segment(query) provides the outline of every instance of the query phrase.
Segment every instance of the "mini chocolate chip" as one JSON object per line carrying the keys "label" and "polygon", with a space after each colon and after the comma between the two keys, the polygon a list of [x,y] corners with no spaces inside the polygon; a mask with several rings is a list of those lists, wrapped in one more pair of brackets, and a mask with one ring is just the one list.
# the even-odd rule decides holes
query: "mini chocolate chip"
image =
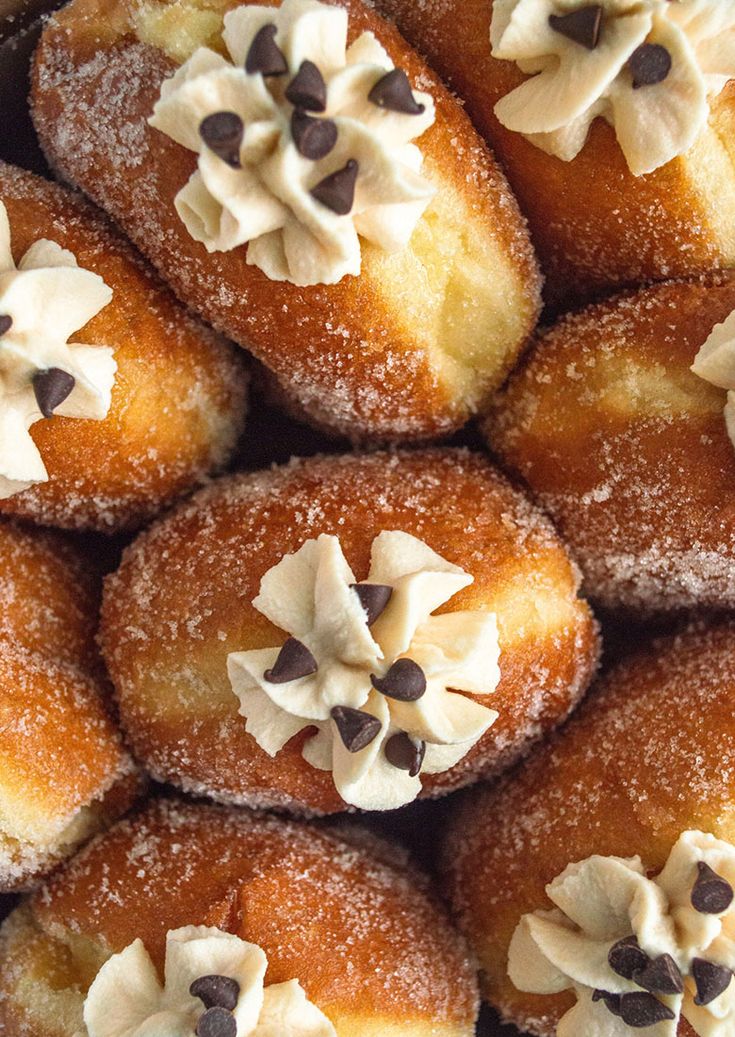
{"label": "mini chocolate chip", "polygon": [[376,622],[387,606],[393,594],[393,590],[391,586],[365,583],[366,584],[352,584],[351,588],[355,591],[366,614],[368,627]]}
{"label": "mini chocolate chip", "polygon": [[343,168],[326,177],[311,190],[311,195],[323,205],[340,216],[348,215],[351,211],[354,204],[355,187],[359,170],[358,163],[354,160],[349,160]]}
{"label": "mini chocolate chip", "polygon": [[608,961],[614,972],[626,979],[632,980],[635,972],[645,968],[649,961],[648,955],[642,950],[636,937],[631,936],[620,940],[611,947],[608,956]]}
{"label": "mini chocolate chip", "polygon": [[416,777],[420,772],[426,752],[426,743],[422,741],[415,742],[407,733],[397,733],[389,738],[385,746],[385,756],[389,763],[398,769],[408,771],[410,777]]}
{"label": "mini chocolate chip", "polygon": [[214,1007],[209,1009],[200,1017],[195,1030],[196,1037],[237,1037],[237,1024],[234,1016],[228,1011],[221,1007]]}
{"label": "mini chocolate chip", "polygon": [[33,389],[39,409],[45,418],[51,418],[56,408],[66,400],[73,390],[75,385],[75,379],[71,375],[59,368],[51,368],[44,371],[39,371],[33,378]]}
{"label": "mini chocolate chip", "polygon": [[674,995],[682,992],[684,988],[683,977],[674,959],[667,953],[649,961],[645,967],[636,971],[632,978],[637,985],[650,992],[661,995]]}
{"label": "mini chocolate chip", "polygon": [[389,72],[378,80],[368,95],[368,101],[381,108],[402,114],[413,115],[421,115],[425,110],[426,105],[416,102],[408,77],[403,70],[396,68]]}
{"label": "mini chocolate chip", "polygon": [[594,50],[599,43],[603,11],[602,5],[589,5],[573,11],[565,15],[550,15],[548,21],[551,28],[558,33],[590,50]]}
{"label": "mini chocolate chip", "polygon": [[296,146],[300,154],[307,159],[315,161],[323,158],[331,152],[336,144],[338,136],[337,124],[331,120],[315,118],[296,108],[292,113],[291,124],[291,131]]}
{"label": "mini chocolate chip", "polygon": [[306,60],[301,63],[299,71],[290,83],[285,92],[286,99],[296,107],[308,111],[325,112],[327,104],[327,87],[321,72],[313,62]]}
{"label": "mini chocolate chip", "polygon": [[265,671],[264,676],[265,680],[273,684],[279,684],[288,683],[315,673],[318,669],[318,665],[314,657],[306,645],[294,638],[288,638],[282,647],[272,668]]}
{"label": "mini chocolate chip", "polygon": [[692,974],[696,984],[697,992],[693,1002],[699,1006],[705,1006],[709,1004],[727,990],[733,978],[733,972],[728,968],[700,958],[694,958],[692,964]]}
{"label": "mini chocolate chip", "polygon": [[620,1016],[621,1012],[620,1005],[621,995],[598,989],[594,989],[591,1001],[595,1002],[604,1001],[607,1008],[613,1015]]}
{"label": "mini chocolate chip", "polygon": [[645,86],[658,84],[666,79],[672,67],[672,60],[669,51],[664,47],[658,44],[643,43],[634,51],[628,62],[633,78],[633,88],[638,89]]}
{"label": "mini chocolate chip", "polygon": [[240,168],[240,147],[242,143],[244,132],[244,125],[242,119],[236,113],[227,111],[219,111],[208,116],[200,123],[199,132],[202,139],[211,151],[233,168]]}
{"label": "mini chocolate chip", "polygon": [[704,862],[699,861],[698,866],[698,875],[691,896],[691,903],[698,912],[706,914],[723,914],[732,904],[735,894],[731,885]]}
{"label": "mini chocolate chip", "polygon": [[336,706],[331,709],[331,716],[335,723],[345,748],[351,753],[356,753],[364,749],[374,740],[381,730],[381,723],[376,717],[363,711],[349,707]]}
{"label": "mini chocolate chip", "polygon": [[230,1011],[236,1008],[240,993],[240,984],[235,980],[229,977],[217,974],[203,976],[193,982],[190,987],[190,994],[194,997],[199,998],[207,1009],[214,1007],[220,1007]]}
{"label": "mini chocolate chip", "polygon": [[639,993],[635,992],[621,995],[620,1002],[620,1014],[624,1023],[633,1028],[644,1028],[655,1025],[660,1022],[675,1019],[675,1013],[649,993]]}
{"label": "mini chocolate chip", "polygon": [[7,315],[0,315],[0,336],[4,335],[9,331],[13,324],[13,320],[11,316]]}
{"label": "mini chocolate chip", "polygon": [[267,24],[260,29],[254,38],[246,58],[245,69],[249,74],[260,74],[266,77],[280,76],[288,73],[288,63],[283,53],[275,42],[277,28],[275,24]]}
{"label": "mini chocolate chip", "polygon": [[418,700],[426,693],[426,679],[423,671],[419,665],[409,658],[402,658],[393,663],[383,678],[371,674],[371,682],[374,687],[385,696],[403,702],[413,702]]}

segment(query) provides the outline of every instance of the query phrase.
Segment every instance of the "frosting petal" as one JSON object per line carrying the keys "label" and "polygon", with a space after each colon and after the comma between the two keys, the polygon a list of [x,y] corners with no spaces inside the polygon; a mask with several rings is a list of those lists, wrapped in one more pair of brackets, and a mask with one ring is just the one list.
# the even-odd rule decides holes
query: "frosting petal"
{"label": "frosting petal", "polygon": [[[141,940],[136,941],[104,964],[98,973],[89,991],[84,1008],[84,1021],[90,1037],[137,1037],[141,1026],[159,1014],[162,989],[152,962]],[[183,1030],[176,1031],[175,1020],[173,1030],[175,1037]],[[156,1032],[149,1029],[147,1034]]]}
{"label": "frosting petal", "polygon": [[332,1024],[314,1004],[309,1002],[303,989],[295,979],[285,983],[273,984],[265,989],[263,1007],[257,1027],[253,1032],[253,1037],[336,1037],[336,1033]]}

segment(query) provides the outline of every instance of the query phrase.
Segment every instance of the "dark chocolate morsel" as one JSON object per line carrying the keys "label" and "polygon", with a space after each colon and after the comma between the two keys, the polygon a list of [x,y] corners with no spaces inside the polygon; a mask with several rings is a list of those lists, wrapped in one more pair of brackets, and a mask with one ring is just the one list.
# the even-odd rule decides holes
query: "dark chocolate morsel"
{"label": "dark chocolate morsel", "polygon": [[416,777],[420,772],[426,752],[426,743],[422,741],[414,741],[407,733],[398,733],[389,738],[385,746],[385,756],[389,763],[398,769],[408,771],[410,777]]}
{"label": "dark chocolate morsel", "polygon": [[382,679],[371,673],[371,683],[377,690],[387,697],[404,702],[413,702],[418,700],[426,693],[426,679],[423,671],[419,665],[409,658],[403,658],[396,660]]}
{"label": "dark chocolate morsel", "polygon": [[199,133],[206,146],[221,159],[234,168],[240,168],[240,147],[242,143],[244,132],[244,125],[242,119],[236,113],[227,111],[219,111],[208,116],[200,123]]}
{"label": "dark chocolate morsel", "polygon": [[381,730],[381,723],[376,717],[366,712],[349,707],[338,706],[331,709],[331,716],[335,723],[345,748],[351,753],[356,753],[364,749],[374,740]]}
{"label": "dark chocolate morsel", "polygon": [[593,991],[592,1000],[594,1002],[604,1001],[605,1005],[611,1013],[616,1016],[620,1016],[621,1013],[620,1004],[621,995],[598,989]]}
{"label": "dark chocolate morsel", "polygon": [[200,1017],[195,1030],[196,1037],[237,1037],[237,1025],[234,1015],[223,1007],[214,1007],[209,1009]]}
{"label": "dark chocolate morsel", "polygon": [[229,977],[217,974],[203,976],[193,982],[190,987],[190,994],[201,1000],[206,1008],[220,1007],[232,1012],[236,1008],[240,993],[240,984],[235,980]]}
{"label": "dark chocolate morsel", "polygon": [[691,903],[698,912],[706,914],[723,914],[732,904],[735,894],[731,885],[704,862],[700,861],[698,865],[698,875],[691,896]]}
{"label": "dark chocolate morsel", "polygon": [[672,60],[669,51],[664,47],[658,44],[644,43],[634,51],[628,62],[633,78],[633,88],[638,89],[644,86],[655,85],[665,80],[669,74],[672,66]]}
{"label": "dark chocolate morsel", "polygon": [[675,1019],[675,1014],[669,1007],[658,1000],[650,993],[640,993],[634,992],[621,995],[620,1002],[620,1014],[624,1023],[633,1028],[644,1028],[652,1026],[660,1022]]}
{"label": "dark chocolate morsel", "polygon": [[341,216],[347,215],[351,212],[354,202],[355,189],[359,168],[358,163],[354,160],[349,160],[343,168],[328,176],[318,183],[311,191],[311,195],[328,209]]}
{"label": "dark chocolate morsel", "polygon": [[425,105],[416,102],[408,77],[403,70],[396,68],[379,79],[368,94],[368,100],[378,107],[402,114],[413,115],[421,115],[425,110]]}
{"label": "dark chocolate morsel", "polygon": [[0,315],[0,336],[4,335],[9,331],[13,324],[13,319],[8,315]]}
{"label": "dark chocolate morsel", "polygon": [[275,42],[277,28],[275,24],[267,24],[259,30],[253,41],[246,57],[245,70],[250,74],[260,74],[266,77],[286,75],[289,70],[285,56]]}
{"label": "dark chocolate morsel", "polygon": [[672,995],[681,993],[684,988],[683,977],[674,959],[669,954],[664,954],[654,959],[650,960],[644,968],[637,970],[632,978],[636,984],[651,993],[662,995]]}
{"label": "dark chocolate morsel", "polygon": [[265,671],[264,676],[265,680],[273,684],[279,684],[288,683],[315,673],[318,669],[318,665],[314,657],[306,645],[294,638],[288,638],[282,647],[272,668]]}
{"label": "dark chocolate morsel", "polygon": [[594,50],[599,43],[603,11],[602,5],[589,5],[572,11],[564,15],[550,15],[548,20],[551,28],[555,31],[590,50]]}
{"label": "dark chocolate morsel", "polygon": [[299,70],[288,86],[285,92],[286,99],[297,108],[308,111],[325,112],[327,105],[327,87],[321,72],[313,62],[307,60],[303,61]]}
{"label": "dark chocolate morsel", "polygon": [[371,626],[376,622],[387,606],[392,596],[393,590],[391,586],[366,583],[362,584],[352,584],[351,588],[355,591],[366,614],[367,625]]}
{"label": "dark chocolate morsel", "polygon": [[608,962],[614,972],[625,979],[632,980],[635,972],[644,969],[649,961],[648,955],[642,950],[635,935],[620,940],[611,947],[608,956]]}
{"label": "dark chocolate morsel", "polygon": [[307,159],[316,161],[328,155],[333,149],[337,141],[338,133],[336,123],[328,119],[320,119],[313,117],[298,109],[293,110],[291,122],[291,131],[296,146],[300,154]]}
{"label": "dark chocolate morsel", "polygon": [[44,418],[51,418],[56,408],[66,400],[75,387],[75,379],[71,375],[59,368],[51,368],[44,371],[37,372],[33,379],[33,388],[38,406]]}
{"label": "dark chocolate morsel", "polygon": [[728,968],[700,958],[694,958],[692,964],[692,975],[695,981],[697,992],[693,1002],[700,1007],[708,1005],[728,989],[733,978],[733,972]]}

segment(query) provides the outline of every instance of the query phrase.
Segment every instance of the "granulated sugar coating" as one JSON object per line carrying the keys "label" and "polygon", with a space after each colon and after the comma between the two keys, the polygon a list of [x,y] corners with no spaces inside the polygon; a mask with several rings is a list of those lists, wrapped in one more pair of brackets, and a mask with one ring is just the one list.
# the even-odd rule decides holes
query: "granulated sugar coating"
{"label": "granulated sugar coating", "polygon": [[470,794],[451,822],[443,847],[447,887],[464,929],[476,949],[485,974],[485,995],[524,1030],[550,1037],[561,1013],[574,1002],[567,993],[554,998],[523,995],[514,989],[506,973],[507,950],[513,932],[523,912],[551,908],[543,888],[569,864],[596,854],[641,858],[648,869],[660,869],[682,831],[697,829],[731,842],[735,839],[735,717],[733,713],[735,626],[726,624],[715,627],[693,626],[678,636],[658,640],[645,652],[616,667],[602,681],[563,731],[521,768],[494,788]]}
{"label": "granulated sugar coating", "polygon": [[525,479],[538,500],[550,513],[583,570],[585,593],[607,608],[629,607],[644,613],[667,612],[695,607],[728,608],[735,606],[735,516],[732,491],[735,480],[735,447],[728,435],[724,413],[726,393],[693,374],[689,368],[712,329],[735,309],[735,281],[728,275],[717,275],[701,282],[662,285],[621,296],[565,318],[538,339],[526,361],[497,398],[484,428],[489,442],[505,464]]}
{"label": "granulated sugar coating", "polygon": [[433,450],[318,458],[262,473],[232,477],[210,486],[141,536],[126,552],[120,570],[106,581],[101,638],[128,739],[156,777],[221,800],[259,806],[287,806],[301,811],[331,812],[345,808],[328,772],[315,770],[300,757],[306,731],[271,759],[247,733],[227,676],[226,663],[229,652],[276,646],[286,638],[251,605],[266,571],[308,540],[325,533],[337,535],[358,582],[367,576],[371,543],[381,530],[403,530],[425,541],[431,548],[472,575],[475,581],[440,610],[482,609],[498,614],[501,682],[487,702],[501,714],[497,722],[457,766],[443,774],[424,776],[425,793],[438,795],[505,768],[566,716],[586,688],[597,662],[597,629],[586,604],[576,596],[578,575],[547,520],[504,480],[482,457],[463,450]]}
{"label": "granulated sugar coating", "polygon": [[[5,931],[0,978],[0,989],[22,1004],[18,986],[34,961],[36,992],[24,1015],[13,1015],[9,1023],[25,1022],[13,1034],[52,1034],[52,1012],[63,1003],[69,1024],[80,1017],[84,993],[102,960],[140,937],[160,968],[166,931],[188,924],[213,924],[261,946],[269,959],[267,984],[298,978],[311,999],[346,1033],[399,1035],[406,1027],[421,1037],[449,1037],[470,1030],[478,1009],[474,967],[465,946],[409,866],[388,866],[365,850],[325,832],[294,823],[221,808],[158,802],[101,838],[35,896]],[[16,946],[26,948],[19,961],[15,956]]]}

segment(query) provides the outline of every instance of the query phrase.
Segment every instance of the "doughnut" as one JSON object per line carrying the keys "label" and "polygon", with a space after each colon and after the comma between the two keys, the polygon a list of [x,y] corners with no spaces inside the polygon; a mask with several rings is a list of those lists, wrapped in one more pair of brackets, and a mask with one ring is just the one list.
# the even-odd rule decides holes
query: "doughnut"
{"label": "doughnut", "polygon": [[110,717],[107,703],[108,693],[94,641],[99,599],[99,585],[79,549],[57,532],[25,530],[3,519],[0,523],[0,893],[26,886],[67,856],[84,841],[126,810],[137,794],[141,781]]}
{"label": "doughnut", "polygon": [[[257,1009],[236,1030],[243,1037],[473,1037],[478,1001],[473,961],[419,872],[405,864],[389,864],[364,848],[325,830],[246,811],[158,800],[96,841],[13,913],[0,931],[0,1026],[18,1037],[108,1037],[104,1014],[115,1015],[117,1026],[153,1015],[159,996],[144,1000],[145,980],[152,973],[157,986],[166,961],[171,1033],[236,1033],[235,1029],[210,1030],[202,1022],[203,1012],[225,1007],[221,994],[240,985],[227,1009],[239,1016],[247,994]],[[275,1006],[285,1007],[281,1028],[265,1025]],[[210,979],[189,996],[189,987],[204,976]]]}
{"label": "doughnut", "polygon": [[101,216],[77,195],[11,166],[0,163],[0,512],[47,525],[111,532],[140,525],[224,463],[232,451],[243,422],[247,376],[233,348],[190,317]]}
{"label": "doughnut", "polygon": [[[546,298],[553,307],[567,308],[570,301],[587,301],[616,288],[735,266],[735,182],[732,171],[735,106],[735,13],[719,0],[685,0],[671,5],[649,0],[631,6],[610,0],[592,4],[579,0],[378,0],[377,7],[431,63],[465,102],[469,116],[497,154],[529,224],[546,281]],[[636,90],[634,66],[647,56],[639,47],[659,48],[647,54],[670,59],[669,73],[659,82],[640,82]],[[707,48],[718,39],[718,76],[708,66]],[[542,72],[537,81],[527,75]]]}
{"label": "doughnut", "polygon": [[[504,465],[524,479],[569,544],[584,574],[586,594],[607,609],[654,613],[676,612],[697,606],[731,609],[735,604],[735,526],[729,502],[735,482],[735,450],[729,434],[728,378],[713,381],[695,371],[699,351],[716,338],[715,330],[735,309],[735,279],[724,273],[696,283],[667,283],[622,295],[566,317],[538,337],[525,362],[494,401],[485,425],[486,437]],[[722,348],[729,357],[735,352],[735,333],[725,333]]]}
{"label": "doughnut", "polygon": [[524,221],[496,163],[454,98],[401,37],[362,0],[346,0],[317,6],[315,0],[284,0],[282,5],[203,0],[72,1],[49,21],[36,55],[33,88],[34,121],[50,165],[109,212],[188,306],[263,362],[295,412],[356,440],[425,440],[449,433],[465,423],[509,371],[538,317],[540,280]]}
{"label": "doughnut", "polygon": [[[735,626],[731,621],[712,626],[697,625],[658,640],[609,671],[560,734],[499,785],[471,792],[451,819],[441,846],[446,887],[461,925],[478,956],[484,980],[484,995],[507,1019],[537,1037],[571,1034],[642,1034],[696,1037],[731,1033],[735,1008],[735,984],[731,985],[733,913],[730,902],[691,911],[707,892],[731,902],[723,886],[735,884],[735,769],[732,659],[735,648]],[[627,976],[610,968],[609,955],[621,940],[630,948],[631,936],[638,938],[637,959]],[[726,982],[727,993],[701,1006],[692,1003],[706,975]],[[635,983],[630,975],[655,964],[654,973],[671,969],[673,990],[661,981]],[[564,932],[570,935],[567,950],[557,954]],[[580,964],[579,950],[584,945],[588,970]],[[607,897],[609,915],[603,910],[600,900]],[[615,996],[629,999],[622,1008]]]}
{"label": "doughnut", "polygon": [[464,449],[440,449],[317,457],[259,473],[225,477],[138,536],[105,584],[100,637],[124,729],[137,757],[158,780],[230,803],[320,815],[357,808],[391,810],[423,794],[436,797],[507,767],[567,715],[583,693],[597,664],[597,628],[587,604],[577,596],[578,574],[548,521],[481,456]]}

